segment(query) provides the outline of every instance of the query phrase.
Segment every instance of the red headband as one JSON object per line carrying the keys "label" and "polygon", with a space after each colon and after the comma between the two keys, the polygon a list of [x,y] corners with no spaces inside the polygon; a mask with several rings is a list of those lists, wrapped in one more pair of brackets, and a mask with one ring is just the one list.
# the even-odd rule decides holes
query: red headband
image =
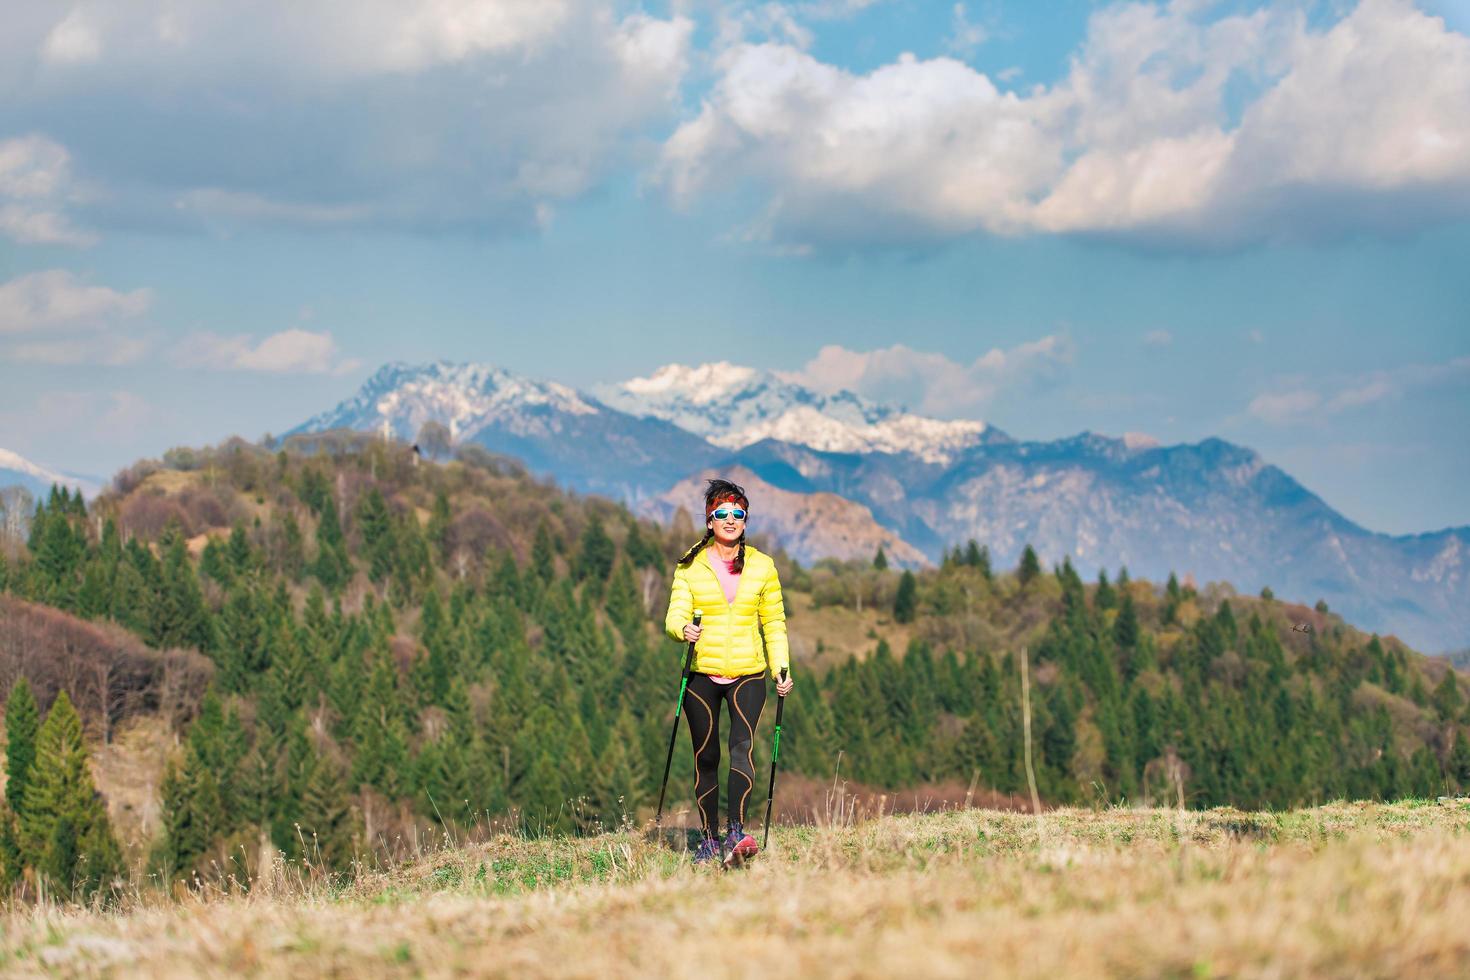
{"label": "red headband", "polygon": [[727,493],[706,504],[706,520],[708,521],[712,513],[721,503],[728,502],[739,504],[742,508],[749,509],[749,505],[747,500],[744,496],[731,493]]}

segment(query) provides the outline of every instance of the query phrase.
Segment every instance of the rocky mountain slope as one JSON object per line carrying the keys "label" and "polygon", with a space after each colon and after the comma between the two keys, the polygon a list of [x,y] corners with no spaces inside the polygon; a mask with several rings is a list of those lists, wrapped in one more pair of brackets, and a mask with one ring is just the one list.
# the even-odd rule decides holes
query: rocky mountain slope
{"label": "rocky mountain slope", "polygon": [[[726,364],[665,367],[652,375],[586,393],[490,367],[441,362],[422,367],[390,363],[369,379],[357,396],[301,425],[296,433],[342,427],[412,437],[426,420],[444,423],[457,441],[516,456],[578,491],[608,494],[652,513],[671,514],[680,502],[697,507],[697,477],[707,471],[751,473],[766,496],[757,511],[762,528],[804,563],[828,555],[862,557],[883,543],[891,559],[936,561],[947,548],[973,537],[988,546],[997,565],[1010,565],[1029,542],[1049,564],[1068,557],[1085,576],[1126,565],[1133,574],[1162,579],[1172,571],[1254,592],[1268,586],[1285,599],[1326,602],[1368,629],[1394,633],[1430,652],[1465,646],[1470,637],[1470,527],[1406,536],[1376,534],[1346,520],[1287,474],[1248,449],[1216,439],[1171,447],[1089,433],[1055,441],[1021,442],[982,422],[929,420],[843,392],[827,396],[768,373]],[[843,509],[834,497],[860,506]]]}

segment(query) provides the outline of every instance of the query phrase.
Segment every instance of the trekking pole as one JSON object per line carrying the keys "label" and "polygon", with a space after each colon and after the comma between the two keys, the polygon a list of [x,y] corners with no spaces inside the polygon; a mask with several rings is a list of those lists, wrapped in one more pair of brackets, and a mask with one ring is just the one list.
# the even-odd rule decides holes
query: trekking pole
{"label": "trekking pole", "polygon": [[[774,793],[784,703],[784,695],[780,695],[778,699],[773,750],[771,761],[771,774],[761,848],[765,850],[768,839]],[[785,681],[787,674],[787,669],[783,668],[780,676],[781,682]]]}
{"label": "trekking pole", "polygon": [[[661,815],[674,747],[677,737],[678,722],[690,674],[695,648],[695,641],[689,641],[687,650],[673,724],[656,816],[656,827],[661,826]],[[702,611],[697,609],[693,613],[693,626],[699,626],[702,618]]]}

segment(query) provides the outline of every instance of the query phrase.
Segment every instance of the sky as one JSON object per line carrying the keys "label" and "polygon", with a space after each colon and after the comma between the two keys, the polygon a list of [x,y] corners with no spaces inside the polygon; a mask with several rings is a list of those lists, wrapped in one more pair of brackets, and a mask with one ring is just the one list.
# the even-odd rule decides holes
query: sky
{"label": "sky", "polygon": [[167,448],[284,431],[349,396],[384,361],[475,360],[584,388],[649,374],[664,364],[731,360],[948,418],[979,418],[1026,440],[1143,432],[1169,445],[1217,436],[1254,449],[1367,529],[1403,535],[1470,523],[1470,3],[1459,0],[1120,3],[843,0],[624,3],[613,0],[262,0],[8,0],[0,45],[0,447],[72,472],[103,476]]}

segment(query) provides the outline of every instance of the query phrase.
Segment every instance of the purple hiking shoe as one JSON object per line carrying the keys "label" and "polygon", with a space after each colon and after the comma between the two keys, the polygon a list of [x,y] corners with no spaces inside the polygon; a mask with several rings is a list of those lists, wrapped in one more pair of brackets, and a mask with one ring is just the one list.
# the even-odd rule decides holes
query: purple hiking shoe
{"label": "purple hiking shoe", "polygon": [[714,837],[706,837],[701,843],[694,855],[693,862],[699,864],[720,856],[720,840]]}

